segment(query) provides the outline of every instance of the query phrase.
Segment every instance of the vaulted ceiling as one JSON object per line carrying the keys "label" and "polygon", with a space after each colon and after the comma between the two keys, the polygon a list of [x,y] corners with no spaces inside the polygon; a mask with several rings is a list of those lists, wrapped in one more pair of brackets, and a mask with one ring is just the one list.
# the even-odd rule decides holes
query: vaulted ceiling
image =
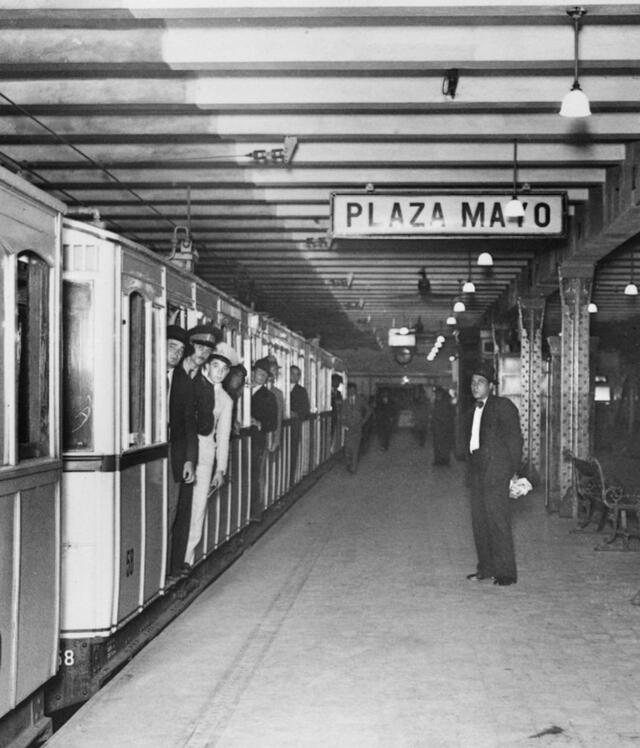
{"label": "vaulted ceiling", "polygon": [[[629,3],[587,3],[579,38],[581,84],[591,101],[592,117],[578,120],[558,116],[559,105],[574,77],[574,32],[567,5],[554,2],[462,2],[333,0],[329,6],[310,0],[196,2],[25,0],[21,3],[0,1],[0,162],[68,203],[71,212],[98,213],[107,226],[165,254],[170,252],[176,228],[189,227],[200,257],[196,270],[206,280],[333,349],[376,345],[390,326],[420,322],[428,333],[441,330],[469,273],[476,285],[459,324],[478,323],[522,282],[554,274],[568,243],[557,239],[335,239],[330,236],[330,193],[345,190],[500,190],[509,195],[513,180],[513,146],[518,141],[518,189],[567,191],[570,214],[598,224],[586,259],[597,264],[594,297],[603,320],[638,314],[635,303],[621,293],[630,276],[640,222],[635,215],[618,227],[615,189],[635,193],[619,176],[629,171],[640,129],[640,5]],[[474,262],[484,249],[494,255],[494,268],[482,272]],[[447,95],[448,73],[458,71],[456,96]],[[430,282],[431,294],[417,292],[421,268]]]}

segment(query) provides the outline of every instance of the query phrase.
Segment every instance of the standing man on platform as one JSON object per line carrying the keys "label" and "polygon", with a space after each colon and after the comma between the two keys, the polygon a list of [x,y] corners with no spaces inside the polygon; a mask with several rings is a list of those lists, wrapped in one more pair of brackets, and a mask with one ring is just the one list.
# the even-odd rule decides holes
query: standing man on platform
{"label": "standing man on platform", "polygon": [[301,369],[295,365],[290,365],[290,381],[292,386],[290,393],[291,431],[291,449],[290,480],[291,486],[296,480],[298,458],[302,427],[302,423],[308,419],[310,414],[310,404],[308,394],[305,388],[299,384],[301,377]]}
{"label": "standing man on platform", "polygon": [[[187,334],[184,329],[176,325],[167,326],[168,436],[170,473],[168,492],[168,555],[167,562],[170,575],[175,576],[179,571],[184,553],[184,548],[175,548],[180,543],[179,530],[176,526],[176,517],[181,493],[186,490],[190,500],[191,488],[194,480],[198,445],[194,393],[191,381],[181,363],[187,340]],[[182,532],[184,544],[187,536]]]}
{"label": "standing man on platform", "polygon": [[509,487],[511,477],[518,471],[521,461],[523,442],[517,408],[510,400],[493,394],[494,376],[493,368],[487,362],[481,362],[472,368],[471,391],[476,404],[468,415],[469,475],[472,526],[478,558],[477,571],[467,575],[468,579],[480,580],[492,578],[495,585],[506,586],[517,582],[517,573],[511,526]]}

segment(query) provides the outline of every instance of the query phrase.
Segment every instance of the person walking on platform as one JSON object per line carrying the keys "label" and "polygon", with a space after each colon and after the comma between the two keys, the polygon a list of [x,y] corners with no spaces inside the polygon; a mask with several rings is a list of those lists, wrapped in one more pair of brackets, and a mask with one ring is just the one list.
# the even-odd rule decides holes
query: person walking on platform
{"label": "person walking on platform", "polygon": [[434,465],[449,465],[451,452],[453,447],[454,435],[454,411],[449,394],[443,387],[438,386],[434,389],[435,397],[432,413],[432,431],[433,441]]}
{"label": "person walking on platform", "polygon": [[509,487],[510,480],[520,466],[523,442],[517,408],[508,398],[495,396],[492,392],[494,377],[493,368],[485,362],[481,362],[471,369],[471,390],[475,403],[468,415],[467,431],[469,450],[469,480],[472,527],[478,559],[476,572],[467,575],[468,579],[480,580],[493,578],[494,584],[502,586],[517,583],[517,573],[511,526]]}
{"label": "person walking on platform", "polygon": [[396,413],[394,403],[390,400],[388,389],[382,389],[375,410],[375,424],[380,450],[384,452],[388,450],[395,421]]}
{"label": "person walking on platform", "polygon": [[290,365],[290,381],[291,385],[290,398],[291,428],[290,482],[292,486],[295,482],[297,474],[299,449],[302,431],[302,424],[309,419],[310,413],[310,404],[307,390],[300,383],[302,373],[300,368],[295,365]]}
{"label": "person walking on platform", "polygon": [[[204,521],[209,495],[223,485],[227,471],[232,421],[233,401],[223,388],[222,383],[231,367],[239,364],[238,356],[234,349],[224,341],[217,344],[207,364],[204,365],[201,373],[205,380],[212,385],[214,393],[212,414],[204,434],[199,432],[199,457],[194,490],[188,539],[184,560],[187,569],[193,565],[195,557],[195,551],[202,538]],[[204,423],[204,417],[199,417],[199,423]]]}
{"label": "person walking on platform", "polygon": [[169,325],[167,329],[168,430],[169,464],[170,474],[168,484],[168,539],[167,560],[168,576],[175,576],[179,573],[182,563],[186,541],[186,533],[182,525],[177,521],[179,506],[186,503],[186,511],[190,513],[191,497],[191,490],[194,479],[198,448],[195,403],[192,383],[181,362],[187,341],[187,332],[177,325]]}
{"label": "person walking on platform", "polygon": [[356,472],[358,464],[363,425],[372,414],[365,398],[357,394],[357,388],[355,383],[348,383],[347,388],[347,397],[342,406],[342,425],[345,432],[345,458],[347,469],[352,473]]}
{"label": "person walking on platform", "polygon": [[413,417],[413,429],[417,440],[420,447],[424,447],[428,431],[430,419],[430,403],[423,388],[421,386],[417,391],[412,405]]}
{"label": "person walking on platform", "polygon": [[251,446],[251,520],[260,521],[264,506],[265,470],[267,450],[271,443],[273,432],[277,429],[278,421],[278,409],[276,397],[266,386],[271,369],[271,362],[265,357],[253,362],[253,384],[254,388],[251,400],[251,433],[252,437]]}

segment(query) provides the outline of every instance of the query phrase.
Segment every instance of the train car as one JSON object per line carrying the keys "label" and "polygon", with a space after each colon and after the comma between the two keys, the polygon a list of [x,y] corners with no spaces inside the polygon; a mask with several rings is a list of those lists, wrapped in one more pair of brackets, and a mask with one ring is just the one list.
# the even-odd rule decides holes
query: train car
{"label": "train car", "polygon": [[[193,598],[187,581],[167,577],[167,506],[168,472],[166,365],[166,324],[178,324],[186,329],[206,322],[216,325],[250,370],[252,361],[269,355],[279,365],[273,385],[283,392],[282,422],[277,447],[269,454],[260,511],[268,515],[296,485],[331,457],[329,381],[339,362],[317,346],[207,284],[175,263],[98,226],[65,218],[62,245],[62,454],[63,458],[61,528],[60,671],[47,690],[47,708],[54,713],[84,701]],[[246,382],[238,410],[239,429],[232,439],[227,483],[209,496],[201,542],[196,550],[192,580],[202,586],[219,573],[218,559],[240,553],[242,540],[251,522],[251,381]],[[289,367],[294,361],[301,367],[312,405],[310,417],[303,425],[293,478],[291,467],[291,421],[289,409]]]}
{"label": "train car", "polygon": [[44,716],[43,686],[58,669],[60,560],[60,492],[61,464],[58,428],[60,408],[59,386],[60,382],[60,234],[64,205],[4,169],[0,169],[0,275],[2,282],[0,341],[3,356],[0,378],[0,745],[27,745],[38,736],[46,736],[51,722]]}

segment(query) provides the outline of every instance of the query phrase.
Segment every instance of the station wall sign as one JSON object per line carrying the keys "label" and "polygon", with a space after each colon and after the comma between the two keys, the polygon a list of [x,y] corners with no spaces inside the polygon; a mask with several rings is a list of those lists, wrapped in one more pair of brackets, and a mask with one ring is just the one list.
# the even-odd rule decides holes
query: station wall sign
{"label": "station wall sign", "polygon": [[334,238],[380,238],[437,236],[442,237],[563,237],[566,229],[566,193],[550,192],[527,192],[518,196],[524,208],[524,219],[507,219],[505,209],[512,196],[503,192],[416,192],[378,191],[372,192],[336,192],[331,194],[331,233]]}

